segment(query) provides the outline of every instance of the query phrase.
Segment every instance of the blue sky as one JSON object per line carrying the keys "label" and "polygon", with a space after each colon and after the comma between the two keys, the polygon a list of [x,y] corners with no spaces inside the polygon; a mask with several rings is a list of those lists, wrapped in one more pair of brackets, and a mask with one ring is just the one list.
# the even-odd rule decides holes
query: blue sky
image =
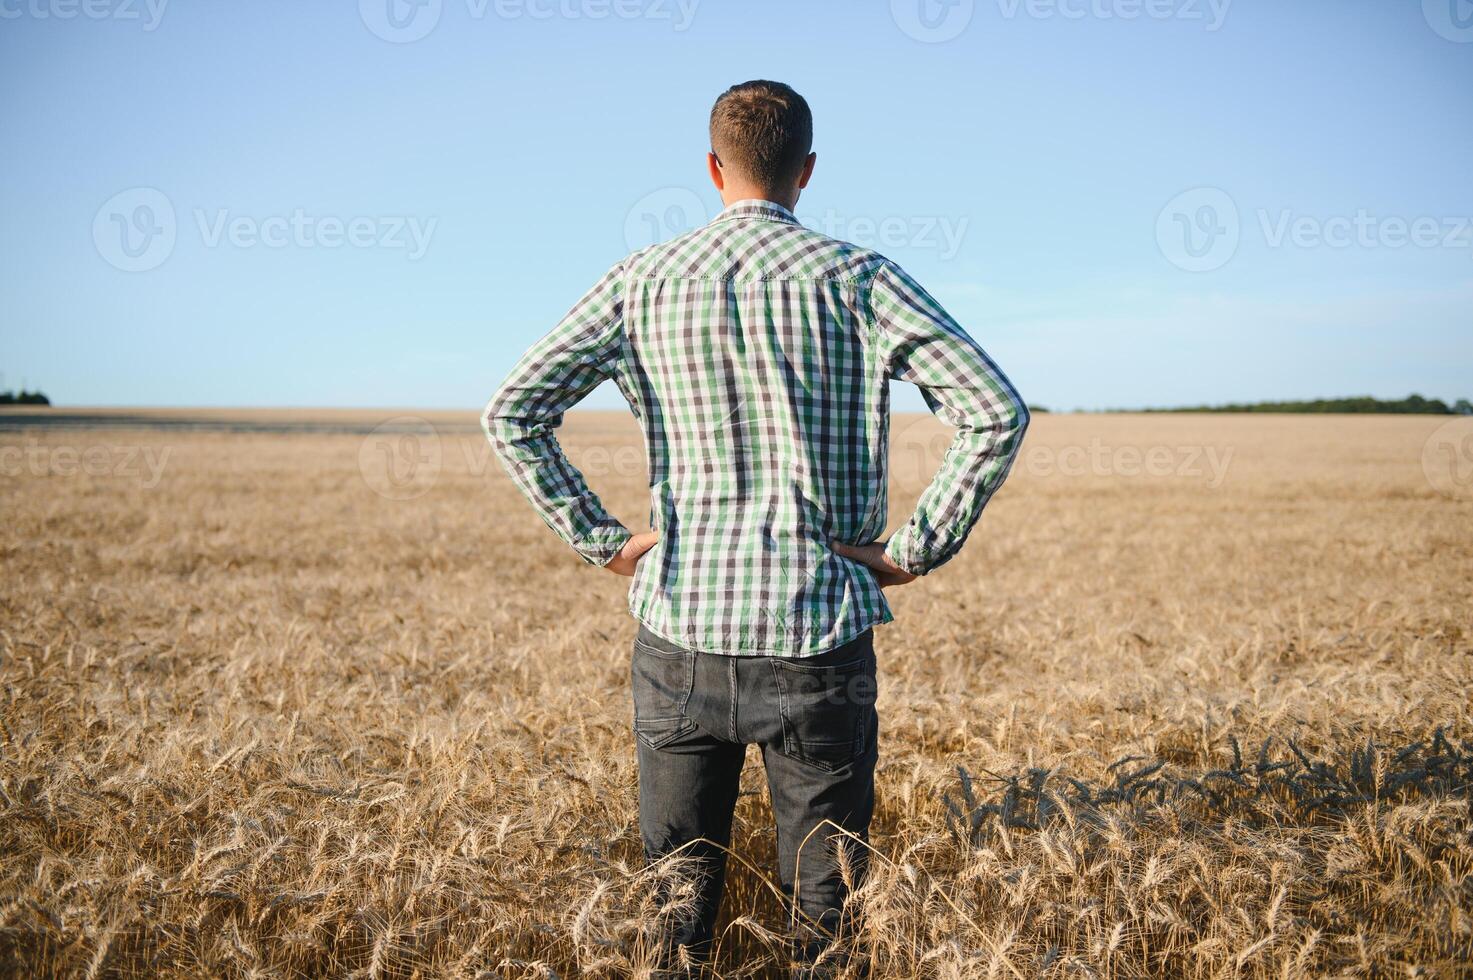
{"label": "blue sky", "polygon": [[[480,407],[519,354],[628,250],[716,213],[720,202],[703,175],[708,106],[729,83],[760,76],[789,81],[815,110],[818,170],[797,211],[810,225],[881,250],[916,275],[992,353],[1031,402],[1064,409],[1360,394],[1473,397],[1473,7],[1468,0],[763,0],[371,0],[220,2],[148,0],[0,0],[1,150],[8,167],[0,191],[0,370],[66,404]],[[614,407],[619,395],[605,386],[589,404]]]}

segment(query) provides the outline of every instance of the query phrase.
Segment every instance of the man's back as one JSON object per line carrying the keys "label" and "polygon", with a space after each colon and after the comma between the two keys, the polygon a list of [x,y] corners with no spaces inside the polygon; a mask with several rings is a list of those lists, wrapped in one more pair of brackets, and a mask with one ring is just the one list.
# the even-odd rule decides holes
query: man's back
{"label": "man's back", "polygon": [[[516,367],[488,406],[484,424],[500,459],[544,521],[588,562],[634,578],[629,607],[641,624],[632,649],[630,683],[638,760],[640,834],[651,865],[677,852],[691,874],[692,900],[662,924],[654,962],[657,977],[695,976],[711,955],[746,748],[760,746],[775,823],[780,882],[791,899],[794,976],[827,975],[845,966],[844,935],[858,935],[849,886],[863,880],[879,750],[873,626],[892,618],[880,588],[905,584],[954,556],[1009,470],[1029,418],[1017,393],[972,339],[917,284],[881,256],[806,230],[791,213],[814,170],[811,110],[790,85],[757,79],[728,88],[712,107],[707,169],[727,208],[705,228],[630,256],[615,266]],[[563,413],[606,378],[617,382],[644,430],[650,470],[651,532],[633,534],[605,510],[554,438]],[[913,382],[957,435],[911,519],[885,542],[889,382]]]}
{"label": "man's back", "polygon": [[778,207],[752,203],[733,207],[708,226],[628,259],[624,374],[650,448],[651,525],[660,530],[660,544],[640,566],[631,593],[632,613],[655,632],[692,648],[747,653],[816,653],[838,645],[891,616],[872,574],[829,549],[830,540],[867,541],[884,531],[884,471],[885,384],[859,296],[881,261],[878,256],[803,228]]}
{"label": "man's back", "polygon": [[488,409],[487,429],[511,472],[548,522],[590,561],[601,564],[629,537],[569,466],[548,464],[545,442],[561,411],[605,377],[615,379],[642,425],[649,454],[652,524],[660,543],[639,562],[630,595],[631,612],[653,632],[689,648],[747,655],[807,656],[829,650],[892,618],[875,576],[867,567],[831,551],[830,542],[862,543],[878,538],[885,529],[889,378],[919,383],[932,407],[961,431],[946,466],[911,522],[893,539],[887,552],[902,568],[921,574],[952,557],[1006,471],[1027,414],[1007,380],[931,298],[884,257],[805,229],[785,208],[767,201],[742,201],[693,233],[634,254],[616,266],[516,368]]}

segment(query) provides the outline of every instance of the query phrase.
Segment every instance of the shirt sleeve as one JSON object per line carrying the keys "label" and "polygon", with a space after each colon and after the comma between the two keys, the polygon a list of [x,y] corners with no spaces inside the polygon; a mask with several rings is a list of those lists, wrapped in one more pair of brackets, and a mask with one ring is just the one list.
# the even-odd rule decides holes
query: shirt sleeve
{"label": "shirt sleeve", "polygon": [[922,575],[950,560],[961,548],[988,501],[1008,475],[1029,421],[1028,409],[1010,382],[982,349],[929,294],[900,269],[887,262],[874,277],[870,296],[871,314],[879,335],[888,377],[918,385],[932,413],[957,431],[936,475],[919,500],[915,513],[890,539],[885,552],[894,563],[911,574]]}
{"label": "shirt sleeve", "polygon": [[616,371],[623,338],[623,264],[614,268],[578,302],[560,323],[522,357],[486,408],[482,425],[500,462],[545,523],[590,564],[603,566],[615,557],[632,534],[608,512],[560,447],[555,431],[562,423],[563,413]]}

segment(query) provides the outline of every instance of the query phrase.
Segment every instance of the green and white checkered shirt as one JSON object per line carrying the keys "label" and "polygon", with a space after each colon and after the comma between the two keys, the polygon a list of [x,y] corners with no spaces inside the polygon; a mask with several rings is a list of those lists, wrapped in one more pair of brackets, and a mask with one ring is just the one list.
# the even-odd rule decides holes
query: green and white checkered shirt
{"label": "green and white checkered shirt", "polygon": [[661,540],[640,562],[630,590],[630,610],[649,630],[689,648],[726,654],[804,656],[824,652],[893,617],[867,567],[833,553],[828,542],[871,543],[886,530],[889,379],[916,383],[934,413],[958,432],[912,518],[890,538],[886,551],[898,566],[921,575],[955,556],[1013,462],[1029,419],[1024,402],[987,355],[922,288],[882,255],[806,230],[787,209],[766,201],[743,201],[688,235],[637,252],[618,264],[517,365],[487,407],[483,425],[502,463],[545,522],[589,563],[605,565],[630,537],[563,454],[554,435],[564,413],[606,378],[618,384],[643,430],[648,456],[652,524]]}

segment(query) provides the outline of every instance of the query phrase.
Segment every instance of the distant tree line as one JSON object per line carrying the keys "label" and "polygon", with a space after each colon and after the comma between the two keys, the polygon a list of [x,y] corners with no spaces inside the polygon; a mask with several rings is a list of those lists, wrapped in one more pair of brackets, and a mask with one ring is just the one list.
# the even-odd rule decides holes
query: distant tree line
{"label": "distant tree line", "polygon": [[1147,412],[1274,413],[1414,414],[1453,415],[1473,415],[1473,404],[1467,399],[1458,399],[1451,407],[1441,399],[1429,399],[1413,393],[1404,399],[1384,400],[1366,396],[1295,401],[1272,401],[1248,403],[1231,403],[1222,405],[1148,409],[1141,410]]}
{"label": "distant tree line", "polygon": [[9,390],[0,391],[0,405],[16,404],[33,405],[50,405],[49,397],[38,391],[28,391],[23,388],[18,392],[13,392]]}

